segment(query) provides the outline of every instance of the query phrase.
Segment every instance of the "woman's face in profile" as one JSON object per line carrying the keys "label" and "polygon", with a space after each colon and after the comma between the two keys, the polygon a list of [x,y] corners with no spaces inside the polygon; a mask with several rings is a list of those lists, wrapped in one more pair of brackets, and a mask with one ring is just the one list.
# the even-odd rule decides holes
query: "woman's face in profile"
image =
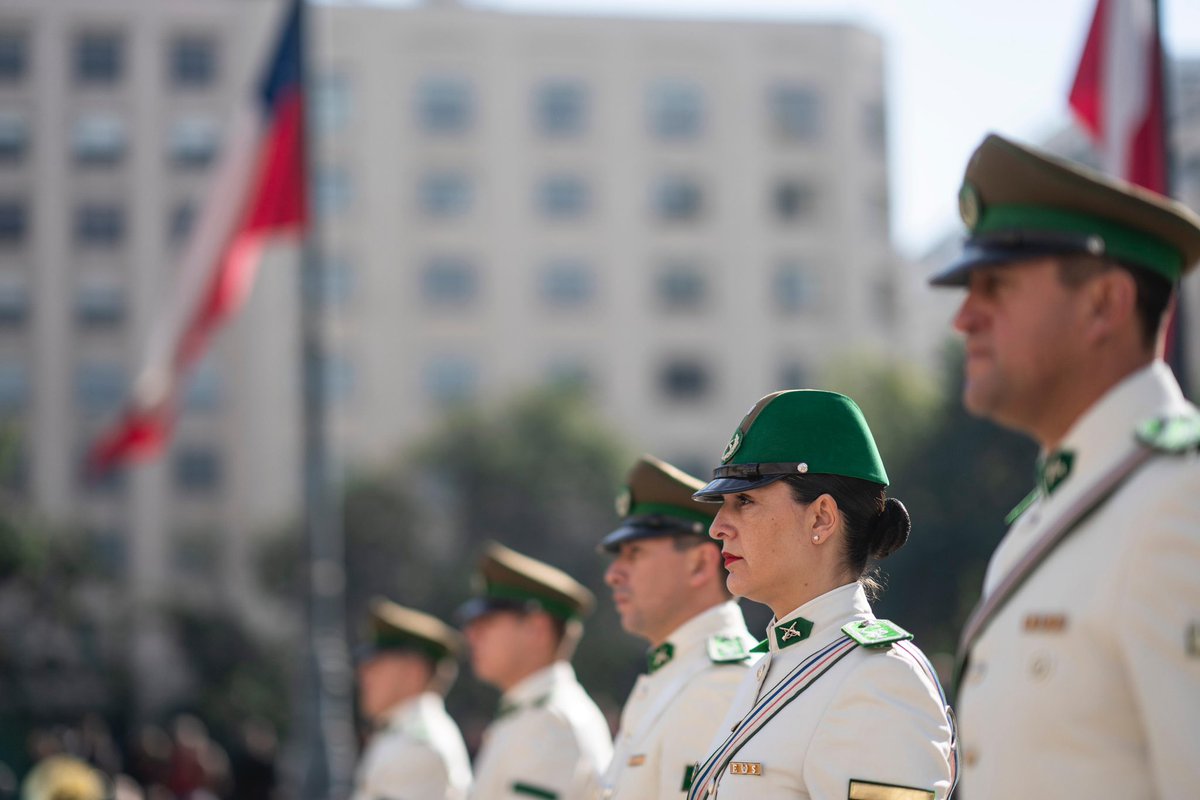
{"label": "woman's face in profile", "polygon": [[728,571],[727,586],[730,592],[775,607],[774,600],[794,594],[811,580],[814,563],[807,531],[807,506],[796,503],[788,483],[776,481],[763,487],[724,495],[723,503],[710,528],[710,535],[722,544],[722,553]]}

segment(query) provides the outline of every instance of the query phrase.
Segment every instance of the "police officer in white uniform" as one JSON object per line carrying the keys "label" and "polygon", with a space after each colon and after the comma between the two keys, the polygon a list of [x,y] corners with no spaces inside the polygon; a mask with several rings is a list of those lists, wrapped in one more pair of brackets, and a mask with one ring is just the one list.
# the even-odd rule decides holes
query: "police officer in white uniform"
{"label": "police officer in white uniform", "polygon": [[742,685],[708,755],[695,774],[688,798],[806,798],[864,800],[941,800],[952,792],[955,778],[954,737],[947,704],[928,661],[901,627],[874,617],[866,594],[875,584],[865,573],[870,559],[883,558],[904,544],[911,529],[905,506],[884,493],[889,480],[866,422],[855,403],[841,394],[813,390],[788,390],[766,396],[753,407],[731,437],[713,479],[695,497],[721,503],[710,532],[721,543],[731,592],[768,605],[776,615],[760,648],[767,653]]}
{"label": "police officer in white uniform", "polygon": [[370,637],[358,658],[359,700],[362,713],[375,727],[357,771],[353,800],[462,800],[466,797],[471,781],[469,760],[460,730],[445,710],[443,698],[457,676],[457,658],[463,646],[458,632],[431,616],[381,598],[372,603],[370,614]]}
{"label": "police officer in white uniform", "polygon": [[510,798],[593,798],[599,790],[599,778],[612,756],[612,739],[606,719],[576,678],[569,661],[582,633],[581,619],[594,606],[593,594],[563,571],[497,544],[490,544],[479,565],[482,593],[461,609],[473,670],[479,679],[502,690],[501,704],[495,720],[487,729],[476,762],[476,778],[472,796],[477,800],[500,800]]}
{"label": "police officer in white uniform", "polygon": [[646,674],[640,676],[623,710],[614,757],[604,777],[604,797],[647,800],[684,797],[696,762],[707,754],[707,748],[752,659],[748,649],[754,645],[740,609],[727,590],[719,546],[707,534],[716,506],[692,498],[703,482],[647,454],[632,467],[616,503],[623,523],[600,543],[602,550],[614,555],[605,575],[624,629],[650,643]]}
{"label": "police officer in white uniform", "polygon": [[1159,798],[1200,797],[1200,459],[1200,421],[1162,360],[1163,317],[1177,282],[1200,258],[1200,217],[1175,202],[997,136],[983,141],[966,168],[959,208],[970,233],[962,258],[934,277],[933,284],[965,286],[968,291],[953,324],[966,338],[964,404],[971,412],[1027,434],[1042,446],[1036,491],[1010,515],[1011,528],[989,562],[981,601],[962,634],[960,695],[965,792],[969,799],[1082,797]]}

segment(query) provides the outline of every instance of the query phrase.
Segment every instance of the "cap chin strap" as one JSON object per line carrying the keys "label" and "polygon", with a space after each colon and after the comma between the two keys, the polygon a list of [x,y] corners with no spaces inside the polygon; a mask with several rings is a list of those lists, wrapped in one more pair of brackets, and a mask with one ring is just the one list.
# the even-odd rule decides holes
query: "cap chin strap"
{"label": "cap chin strap", "polygon": [[804,462],[766,462],[762,463],[734,464],[721,466],[714,469],[713,478],[735,478],[749,480],[755,480],[766,477],[807,474],[810,466]]}

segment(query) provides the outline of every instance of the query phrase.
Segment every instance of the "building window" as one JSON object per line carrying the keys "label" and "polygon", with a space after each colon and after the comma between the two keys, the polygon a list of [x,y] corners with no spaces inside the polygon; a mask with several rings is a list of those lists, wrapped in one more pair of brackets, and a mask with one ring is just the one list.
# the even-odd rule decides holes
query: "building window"
{"label": "building window", "polygon": [[774,135],[780,140],[788,142],[811,142],[817,140],[821,134],[822,118],[821,100],[819,95],[814,89],[803,86],[786,84],[773,87],[770,93],[770,113]]}
{"label": "building window", "polygon": [[22,161],[28,149],[29,135],[28,124],[24,115],[16,112],[0,112],[0,162],[12,163]]}
{"label": "building window", "polygon": [[349,175],[345,168],[337,166],[327,166],[319,168],[316,178],[316,187],[315,198],[318,214],[322,216],[334,216],[345,212],[350,208],[352,201],[352,189]]}
{"label": "building window", "polygon": [[577,176],[569,175],[554,175],[543,179],[538,188],[538,205],[543,216],[555,220],[577,219],[585,215],[589,209],[590,201],[588,186],[585,181]]}
{"label": "building window", "polygon": [[346,304],[354,295],[356,279],[356,273],[351,263],[343,258],[331,257],[326,259],[319,270],[304,273],[306,294],[311,298],[319,299],[322,304],[332,307]]}
{"label": "building window", "polygon": [[692,221],[700,218],[704,211],[704,203],[703,192],[700,185],[695,179],[685,176],[674,175],[661,178],[655,187],[654,200],[656,215],[660,220],[671,222]]}
{"label": "building window", "polygon": [[10,328],[22,326],[28,318],[30,306],[30,294],[28,288],[22,283],[5,283],[0,285],[0,327]]}
{"label": "building window", "polygon": [[215,449],[203,445],[194,444],[177,446],[172,460],[174,483],[177,488],[185,492],[209,493],[216,490],[220,487],[222,479],[222,462],[219,454]]}
{"label": "building window", "polygon": [[75,74],[78,82],[88,84],[104,84],[115,83],[121,79],[123,68],[123,40],[119,34],[112,32],[86,32],[77,36],[75,43]]}
{"label": "building window", "polygon": [[214,159],[220,147],[220,135],[219,126],[215,120],[204,117],[186,117],[173,122],[169,131],[167,144],[168,158],[173,165],[185,168],[202,168],[208,166]]}
{"label": "building window", "polygon": [[782,222],[797,222],[811,216],[815,210],[816,202],[816,192],[812,185],[804,181],[793,179],[783,179],[776,183],[772,191],[772,205],[776,218]]}
{"label": "building window", "polygon": [[344,75],[334,72],[321,72],[316,77],[313,94],[314,106],[314,126],[318,134],[325,137],[341,132],[349,122],[351,104],[349,79]]}
{"label": "building window", "polygon": [[478,278],[474,264],[466,258],[451,256],[436,256],[429,261],[424,271],[422,293],[427,302],[440,306],[465,306],[474,301],[478,293]]}
{"label": "building window", "polygon": [[203,88],[215,83],[217,54],[215,40],[209,36],[189,34],[176,37],[171,45],[169,60],[169,70],[171,82],[176,88]]}
{"label": "building window", "polygon": [[76,208],[75,223],[75,240],[79,245],[87,247],[115,247],[123,241],[125,233],[125,219],[124,210],[121,206],[97,203],[87,203]]}
{"label": "building window", "polygon": [[778,385],[785,388],[805,388],[809,386],[809,371],[805,365],[797,361],[787,361],[780,366],[778,372]]}
{"label": "building window", "polygon": [[552,138],[565,138],[578,136],[585,132],[587,126],[588,98],[587,89],[581,82],[566,80],[551,80],[538,87],[535,97],[535,112],[538,128],[542,135]]}
{"label": "building window", "polygon": [[28,225],[28,214],[26,204],[21,201],[10,199],[0,199],[0,246],[11,246],[23,243],[26,237]]}
{"label": "building window", "polygon": [[426,215],[436,218],[452,218],[464,216],[469,212],[472,204],[471,184],[468,177],[460,172],[451,172],[439,171],[428,174],[422,179],[419,189],[421,208]]}
{"label": "building window", "polygon": [[28,400],[29,389],[27,372],[23,364],[8,362],[0,362],[0,413],[10,414],[21,411],[25,407]]}
{"label": "building window", "polygon": [[93,166],[109,166],[119,163],[124,157],[127,147],[127,139],[124,121],[116,115],[101,113],[82,117],[77,120],[72,135],[72,147],[74,159],[77,164]]}
{"label": "building window", "polygon": [[479,379],[478,368],[473,360],[462,357],[444,357],[431,360],[426,366],[424,380],[427,394],[431,400],[438,404],[467,402],[475,396]]}
{"label": "building window", "polygon": [[777,308],[783,313],[789,315],[800,314],[815,308],[818,298],[818,285],[815,277],[806,265],[796,260],[785,260],[778,265],[774,277],[772,288],[772,295]]}
{"label": "building window", "polygon": [[678,401],[693,401],[701,399],[708,394],[711,381],[707,367],[702,361],[690,359],[677,359],[669,362],[661,369],[659,380],[661,391],[668,399]]}
{"label": "building window", "polygon": [[22,80],[26,74],[27,64],[27,36],[24,31],[12,30],[0,30],[0,82],[16,82]]}
{"label": "building window", "polygon": [[419,87],[418,112],[422,127],[427,132],[437,134],[459,134],[467,132],[472,125],[473,107],[473,98],[470,84],[464,79],[441,76],[428,78]]}
{"label": "building window", "polygon": [[215,360],[210,353],[198,362],[186,381],[183,397],[183,406],[186,411],[205,413],[217,410],[220,405],[221,388],[220,377]]}
{"label": "building window", "polygon": [[106,575],[110,577],[118,577],[125,574],[128,560],[126,543],[124,534],[119,528],[101,527],[87,529],[86,534],[93,563]]}
{"label": "building window", "polygon": [[86,363],[79,366],[76,373],[76,399],[78,407],[83,411],[98,414],[108,414],[117,410],[125,400],[127,385],[125,372],[121,365],[113,363]]}
{"label": "building window", "polygon": [[117,326],[124,320],[126,307],[124,290],[121,286],[108,284],[85,284],[79,287],[76,296],[76,318],[80,326],[86,328],[107,328]]}
{"label": "building window", "polygon": [[554,260],[544,267],[541,277],[541,296],[546,305],[560,309],[564,308],[575,309],[585,306],[591,301],[595,293],[594,276],[591,266],[584,261],[571,259]]}
{"label": "building window", "polygon": [[648,111],[651,131],[660,139],[671,141],[683,141],[698,138],[702,133],[704,118],[703,93],[699,85],[689,81],[675,80],[661,80],[651,84],[648,95]]}
{"label": "building window", "polygon": [[184,200],[177,203],[170,211],[167,227],[168,242],[173,247],[178,246],[188,238],[194,226],[197,212],[195,203],[190,200]]}
{"label": "building window", "polygon": [[[182,526],[174,531],[171,538],[171,557],[176,574],[181,577],[205,580],[211,580],[217,576],[222,556],[221,537],[217,531],[211,528],[190,526]],[[176,471],[177,485],[181,490],[207,492],[218,487],[202,487],[190,488],[178,484],[179,473]]]}
{"label": "building window", "polygon": [[656,292],[660,307],[665,311],[696,311],[704,308],[707,297],[707,280],[703,269],[697,264],[687,261],[668,262],[658,273]]}

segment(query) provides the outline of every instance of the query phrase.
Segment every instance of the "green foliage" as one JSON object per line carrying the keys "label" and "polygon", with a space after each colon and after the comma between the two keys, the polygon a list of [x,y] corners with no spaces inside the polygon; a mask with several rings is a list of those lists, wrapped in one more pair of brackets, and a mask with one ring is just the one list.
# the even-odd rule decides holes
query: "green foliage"
{"label": "green foliage", "polygon": [[882,564],[890,584],[876,610],[912,630],[927,652],[953,653],[959,632],[979,596],[988,558],[1005,531],[1004,516],[1031,488],[1036,447],[1025,438],[970,415],[961,406],[961,348],[948,351],[944,367],[950,389],[937,407],[930,426],[893,471],[889,463],[890,494],[904,501],[913,519],[913,532],[907,545]]}

